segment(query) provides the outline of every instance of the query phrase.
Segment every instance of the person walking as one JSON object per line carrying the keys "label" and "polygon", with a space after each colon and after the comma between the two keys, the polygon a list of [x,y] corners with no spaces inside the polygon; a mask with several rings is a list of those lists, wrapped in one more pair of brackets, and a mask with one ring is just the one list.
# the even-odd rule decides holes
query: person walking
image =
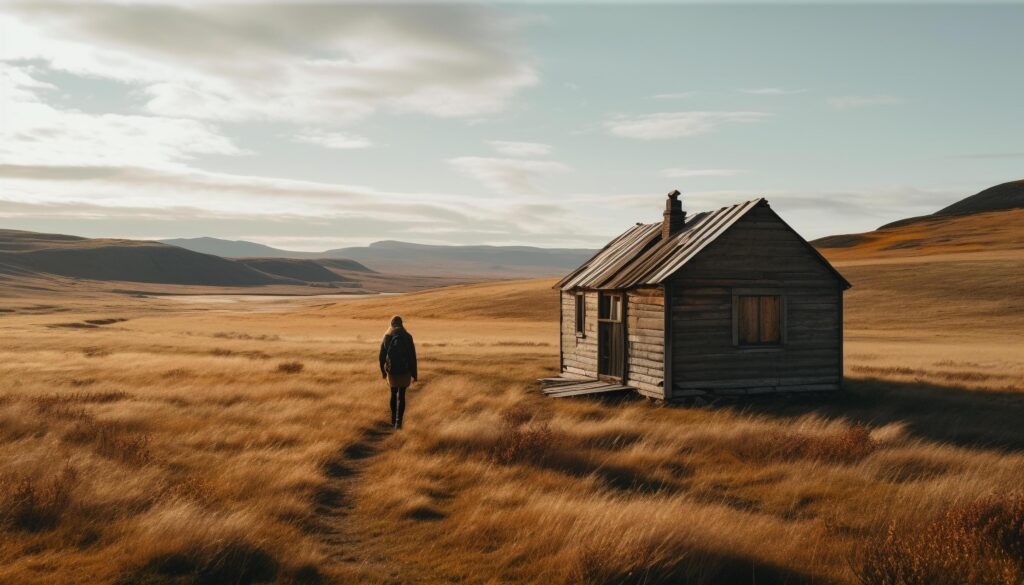
{"label": "person walking", "polygon": [[405,397],[407,389],[418,376],[415,345],[412,337],[404,328],[402,318],[397,315],[391,318],[390,326],[382,341],[379,354],[379,361],[382,377],[387,380],[391,391],[390,408],[391,406],[392,425],[396,430],[402,428],[405,408]]}

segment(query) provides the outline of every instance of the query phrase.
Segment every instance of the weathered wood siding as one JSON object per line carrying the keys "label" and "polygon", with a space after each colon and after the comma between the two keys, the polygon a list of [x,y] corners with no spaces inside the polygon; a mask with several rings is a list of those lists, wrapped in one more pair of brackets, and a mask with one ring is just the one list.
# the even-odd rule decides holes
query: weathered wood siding
{"label": "weathered wood siding", "polygon": [[[764,392],[838,389],[841,381],[842,334],[841,329],[841,283],[797,235],[787,228],[769,207],[758,207],[749,213],[703,251],[671,279],[672,343],[672,399],[704,391],[741,394]],[[742,348],[733,344],[733,294],[743,289],[765,289],[783,295],[785,341],[781,348]]]}
{"label": "weathered wood siding", "polygon": [[658,287],[632,290],[627,292],[626,320],[627,350],[627,385],[636,388],[646,395],[664,399],[664,333],[665,317],[664,288]]}
{"label": "weathered wood siding", "polygon": [[562,307],[561,340],[562,362],[563,372],[576,375],[597,378],[597,347],[598,301],[596,292],[584,292],[586,313],[585,324],[585,336],[577,336],[575,329],[576,317],[576,309],[575,292],[561,292],[561,299]]}

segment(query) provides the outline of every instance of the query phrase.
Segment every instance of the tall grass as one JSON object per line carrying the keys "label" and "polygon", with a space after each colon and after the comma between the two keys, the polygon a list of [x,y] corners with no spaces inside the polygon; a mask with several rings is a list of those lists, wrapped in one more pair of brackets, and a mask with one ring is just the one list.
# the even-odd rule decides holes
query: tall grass
{"label": "tall grass", "polygon": [[1016,494],[988,497],[952,508],[938,518],[923,525],[891,525],[883,538],[865,543],[854,561],[854,571],[859,581],[865,585],[952,585],[967,584],[990,585],[1018,585],[1024,582],[1024,498]]}
{"label": "tall grass", "polygon": [[[47,324],[112,315],[108,299],[94,312],[86,302],[59,314],[4,315],[0,352],[0,583],[392,582],[543,583],[914,583],[944,573],[965,582],[1006,583],[1020,575],[1019,496],[1009,497],[1024,475],[1024,440],[1013,395],[990,384],[1014,384],[1024,365],[999,343],[974,349],[939,340],[924,344],[890,335],[874,343],[860,333],[849,364],[883,369],[864,373],[876,381],[852,380],[845,399],[694,408],[663,407],[643,401],[551,400],[539,396],[532,380],[557,370],[557,328],[549,319],[532,321],[502,312],[501,320],[480,320],[493,287],[463,288],[453,299],[480,294],[458,320],[415,317],[444,312],[444,296],[416,295],[405,313],[400,299],[285,312],[204,312],[201,305],[166,305],[154,299],[119,300],[117,329],[48,328]],[[387,323],[372,318],[402,312],[419,346],[421,380],[410,389],[404,430],[386,431],[388,391],[376,364],[378,343]],[[529,299],[543,298],[548,283],[515,284],[509,294],[534,286]],[[939,372],[989,373],[992,377],[967,376],[955,386]]]}

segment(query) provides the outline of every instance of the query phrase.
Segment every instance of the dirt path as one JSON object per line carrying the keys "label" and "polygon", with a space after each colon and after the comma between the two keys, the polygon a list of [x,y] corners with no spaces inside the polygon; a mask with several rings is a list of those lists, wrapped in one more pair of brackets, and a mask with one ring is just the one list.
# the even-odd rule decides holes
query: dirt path
{"label": "dirt path", "polygon": [[359,439],[345,447],[324,467],[329,481],[316,495],[317,509],[317,526],[326,554],[325,564],[336,567],[344,567],[366,570],[373,566],[372,572],[379,575],[387,572],[383,558],[367,558],[362,545],[360,535],[353,525],[352,518],[355,504],[354,495],[363,474],[381,448],[383,442],[394,432],[384,421],[363,430]]}

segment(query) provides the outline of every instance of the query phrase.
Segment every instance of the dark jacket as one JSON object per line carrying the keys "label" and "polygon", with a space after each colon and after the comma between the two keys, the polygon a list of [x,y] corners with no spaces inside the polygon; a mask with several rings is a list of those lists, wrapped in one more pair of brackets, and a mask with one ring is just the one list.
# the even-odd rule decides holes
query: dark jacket
{"label": "dark jacket", "polygon": [[[380,347],[379,356],[379,364],[382,375],[393,374],[408,374],[413,378],[418,378],[417,361],[415,346],[412,336],[402,327],[393,327],[388,330],[383,339]],[[386,365],[387,352],[392,340],[396,336],[405,336],[408,341],[400,346],[405,348],[407,352],[404,360],[409,366],[409,372],[387,372]]]}

